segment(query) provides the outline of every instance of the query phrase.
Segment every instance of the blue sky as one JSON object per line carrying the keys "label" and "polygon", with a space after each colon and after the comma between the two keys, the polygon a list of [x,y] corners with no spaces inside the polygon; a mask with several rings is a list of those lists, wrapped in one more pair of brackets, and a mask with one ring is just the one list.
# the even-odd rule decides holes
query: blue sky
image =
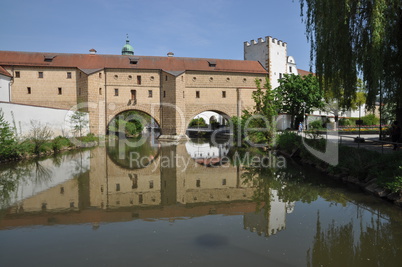
{"label": "blue sky", "polygon": [[13,0],[11,1],[2,1],[0,13],[3,23],[0,50],[47,52],[88,53],[89,49],[94,48],[101,54],[120,54],[128,33],[136,55],[151,56],[164,56],[171,51],[178,57],[188,57],[234,59],[243,59],[243,42],[270,36],[288,42],[288,55],[295,57],[298,68],[308,70],[310,47],[305,36],[305,26],[300,17],[299,0],[174,0],[73,0],[69,1],[49,0],[42,1],[24,0]]}

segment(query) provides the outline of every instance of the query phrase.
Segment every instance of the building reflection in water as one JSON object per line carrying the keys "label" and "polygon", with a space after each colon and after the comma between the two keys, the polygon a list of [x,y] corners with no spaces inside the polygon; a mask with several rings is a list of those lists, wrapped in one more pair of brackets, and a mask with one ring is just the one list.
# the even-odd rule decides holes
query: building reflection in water
{"label": "building reflection in water", "polygon": [[24,177],[12,193],[13,198],[8,200],[10,204],[4,217],[0,219],[0,229],[17,226],[90,223],[97,229],[103,222],[158,219],[167,219],[172,220],[214,214],[244,214],[244,228],[262,235],[268,236],[285,228],[286,214],[293,211],[293,204],[284,203],[278,198],[275,190],[271,190],[272,199],[269,211],[264,210],[256,211],[257,206],[252,200],[255,189],[252,182],[246,182],[242,177],[241,167],[231,165],[228,161],[229,145],[224,142],[215,146],[197,139],[183,144],[166,146],[154,145],[150,142],[135,148],[125,147],[124,153],[130,158],[130,152],[136,152],[135,164],[131,164],[133,159],[120,158],[121,152],[115,149],[120,146],[108,147],[99,147],[72,155],[63,157],[58,165],[47,159],[40,162],[50,175],[50,179],[38,184],[33,170]]}

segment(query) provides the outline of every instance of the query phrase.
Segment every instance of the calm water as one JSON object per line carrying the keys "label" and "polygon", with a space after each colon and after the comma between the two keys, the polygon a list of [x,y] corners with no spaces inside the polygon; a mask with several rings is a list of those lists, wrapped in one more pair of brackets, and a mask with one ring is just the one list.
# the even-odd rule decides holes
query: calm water
{"label": "calm water", "polygon": [[[254,160],[251,154],[234,154],[225,143],[214,146],[202,140],[194,140],[183,144],[167,146],[146,143],[140,147],[120,146],[116,144],[29,163],[13,164],[0,167],[0,266],[248,266],[402,266],[402,210],[385,202],[334,182],[330,182],[314,171],[301,168],[288,162],[283,169],[235,166],[233,157],[245,164]],[[262,161],[274,167],[283,162],[270,157]]]}

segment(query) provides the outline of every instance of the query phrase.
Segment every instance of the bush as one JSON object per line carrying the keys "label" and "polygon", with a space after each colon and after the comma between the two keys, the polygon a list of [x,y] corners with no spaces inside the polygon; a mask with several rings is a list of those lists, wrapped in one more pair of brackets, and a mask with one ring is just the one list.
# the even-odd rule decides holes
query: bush
{"label": "bush", "polygon": [[5,159],[17,156],[18,154],[17,150],[17,146],[18,144],[16,140],[13,132],[9,124],[4,118],[3,112],[0,109],[0,159]]}
{"label": "bush", "polygon": [[339,126],[354,126],[355,124],[355,120],[342,118],[342,119],[339,120]]}
{"label": "bush", "polygon": [[51,147],[52,149],[55,153],[59,151],[63,148],[65,147],[69,147],[71,144],[70,140],[67,138],[61,136],[57,136],[51,143]]}
{"label": "bush", "polygon": [[314,130],[312,129],[318,130],[323,129],[325,128],[321,125],[323,124],[321,120],[316,120],[310,123],[309,124],[309,129],[311,129]]}
{"label": "bush", "polygon": [[201,118],[193,119],[191,120],[189,126],[190,127],[206,127],[207,125],[204,119],[200,117]]}
{"label": "bush", "polygon": [[363,122],[363,125],[378,125],[379,123],[379,118],[375,117],[375,115],[374,114],[370,114],[368,115],[367,115],[361,118]]}
{"label": "bush", "polygon": [[291,153],[293,149],[297,148],[299,147],[301,143],[300,136],[293,132],[287,131],[286,131],[281,134],[277,136],[277,141],[276,143],[278,147],[279,148],[289,153]]}

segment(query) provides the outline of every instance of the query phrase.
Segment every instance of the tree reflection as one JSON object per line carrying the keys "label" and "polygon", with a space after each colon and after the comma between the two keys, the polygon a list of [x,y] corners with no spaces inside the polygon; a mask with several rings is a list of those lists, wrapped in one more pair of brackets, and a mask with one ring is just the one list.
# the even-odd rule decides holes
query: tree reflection
{"label": "tree reflection", "polygon": [[[307,266],[395,266],[395,263],[400,261],[402,257],[400,252],[401,240],[395,234],[392,228],[392,222],[380,218],[375,214],[371,214],[371,220],[365,221],[364,216],[359,216],[359,226],[353,223],[353,219],[348,224],[340,225],[333,221],[324,229],[321,222],[319,213],[317,215],[316,232],[314,239],[312,248],[307,251]],[[355,227],[360,227],[360,235],[355,239]]]}

